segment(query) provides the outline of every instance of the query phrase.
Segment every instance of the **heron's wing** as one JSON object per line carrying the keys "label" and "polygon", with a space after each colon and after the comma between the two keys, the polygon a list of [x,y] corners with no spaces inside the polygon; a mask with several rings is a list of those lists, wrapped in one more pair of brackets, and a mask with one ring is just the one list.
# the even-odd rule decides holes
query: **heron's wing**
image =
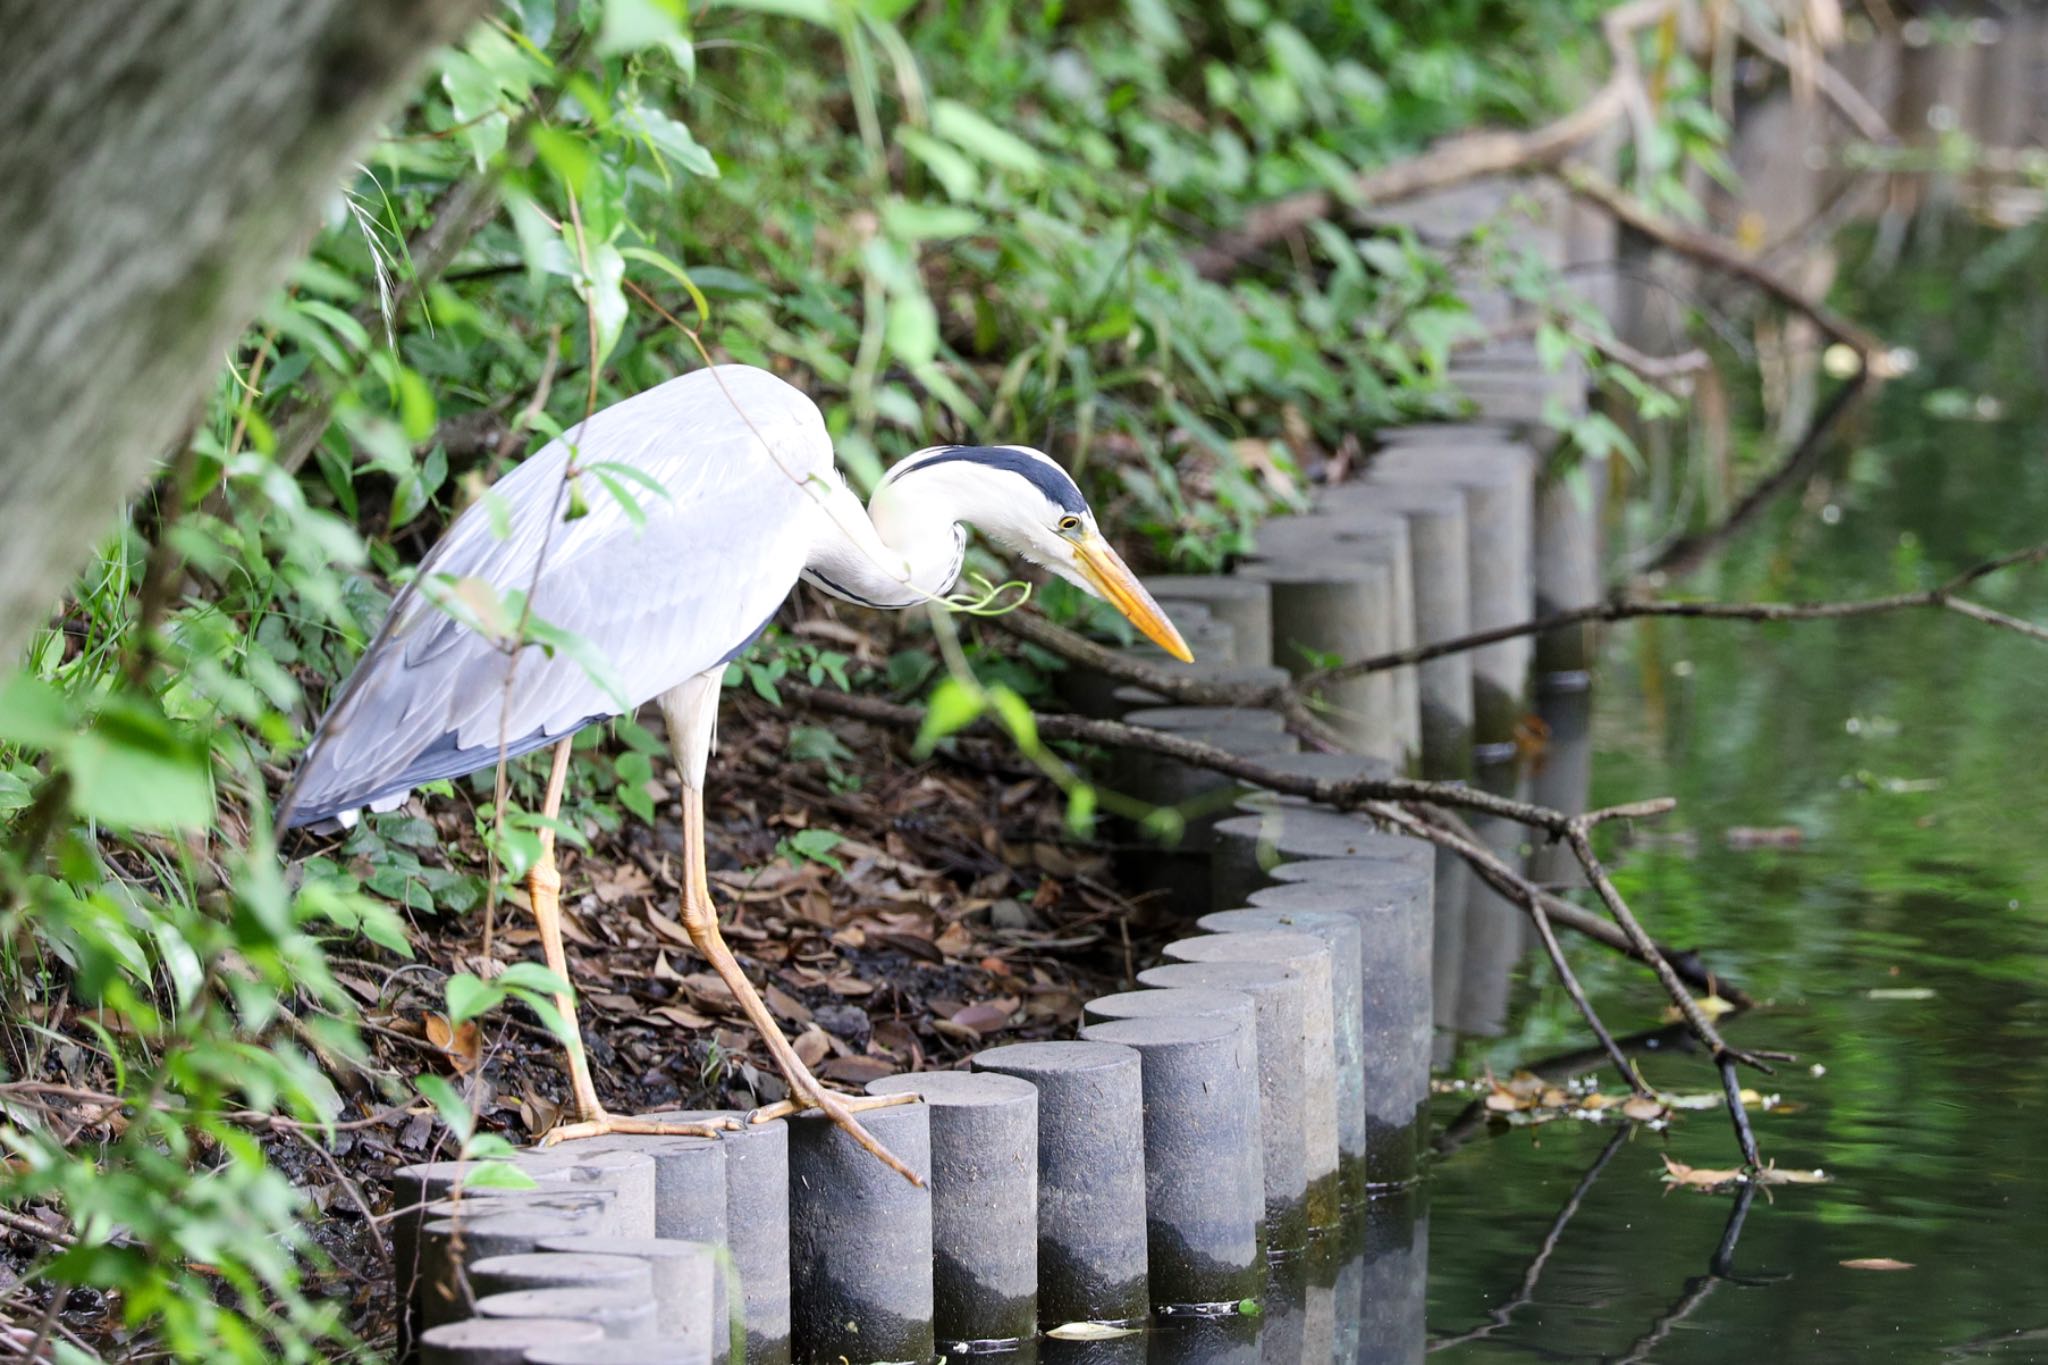
{"label": "heron's wing", "polygon": [[[771,618],[802,570],[821,515],[811,479],[832,477],[829,438],[814,404],[763,370],[727,366],[684,376],[607,409],[522,463],[456,521],[424,562],[317,730],[285,805],[284,822],[302,825],[393,798],[419,783],[466,773],[547,744],[593,720],[620,714],[736,655]],[[523,595],[530,589],[534,631],[573,635],[570,647],[505,649]],[[589,512],[565,522],[564,472],[573,457]],[[637,516],[613,488],[639,506]]]}

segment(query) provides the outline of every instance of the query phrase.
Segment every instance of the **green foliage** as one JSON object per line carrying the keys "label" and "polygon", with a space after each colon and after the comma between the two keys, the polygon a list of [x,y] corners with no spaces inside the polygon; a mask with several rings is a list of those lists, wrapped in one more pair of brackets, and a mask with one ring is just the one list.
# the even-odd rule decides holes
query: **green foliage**
{"label": "green foliage", "polygon": [[[303,1292],[321,1257],[304,1229],[309,1211],[258,1143],[334,1120],[341,1105],[321,1068],[359,1057],[352,1002],[327,973],[325,947],[362,938],[398,956],[409,952],[400,916],[477,914],[536,858],[545,828],[567,843],[652,815],[661,745],[628,720],[578,737],[563,819],[544,827],[533,765],[436,787],[474,819],[376,815],[283,872],[268,823],[277,781],[400,586],[453,512],[476,501],[502,526],[488,483],[533,443],[713,355],[789,372],[820,401],[845,468],[864,485],[900,454],[943,439],[1023,440],[1055,452],[1085,484],[1106,526],[1138,535],[1160,562],[1214,568],[1242,549],[1257,518],[1297,504],[1303,454],[1405,413],[1443,410],[1450,347],[1471,331],[1444,261],[1406,239],[1318,225],[1290,264],[1225,285],[1198,278],[1188,252],[1259,200],[1347,178],[1476,118],[1532,119],[1572,99],[1572,56],[1595,49],[1591,0],[1347,6],[1142,0],[1127,7],[995,4],[918,9],[885,0],[741,0],[700,11],[671,0],[506,0],[448,53],[340,195],[305,259],[233,350],[182,453],[0,688],[0,984],[9,1018],[0,1200],[49,1199],[68,1214],[79,1243],[30,1272],[52,1283],[113,1285],[134,1331],[186,1360],[303,1361],[354,1349],[335,1310]],[[946,671],[915,649],[867,677],[846,654],[772,630],[729,667],[727,680],[779,705],[783,679],[930,693],[929,745],[985,713],[1064,788],[1077,832],[1116,804],[1038,740],[1026,704],[1043,679],[1015,661],[988,668],[942,629]],[[421,591],[510,647],[532,642],[610,677],[573,627],[533,616],[522,591],[430,576]],[[482,1019],[511,1000],[558,1028],[549,975],[517,965],[496,978],[450,977],[448,1018]],[[664,494],[623,465],[577,465],[563,499],[571,518],[613,500],[635,522]],[[127,1121],[94,1145],[40,1085],[103,1090]],[[418,1094],[471,1156],[498,1153],[453,1086],[423,1077]],[[429,279],[409,244],[472,209],[483,223]],[[826,731],[795,726],[789,754],[848,784],[850,755]],[[800,831],[782,853],[833,864],[834,835]],[[1490,271],[1520,272],[1513,249],[1496,243]],[[1007,573],[978,551],[972,565],[998,585]]]}

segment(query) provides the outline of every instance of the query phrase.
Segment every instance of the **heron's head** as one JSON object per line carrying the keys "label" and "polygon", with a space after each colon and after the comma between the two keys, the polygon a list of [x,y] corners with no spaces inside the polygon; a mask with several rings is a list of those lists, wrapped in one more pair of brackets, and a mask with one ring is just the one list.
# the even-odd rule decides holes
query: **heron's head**
{"label": "heron's head", "polygon": [[1037,563],[1112,604],[1151,640],[1179,660],[1190,661],[1193,656],[1176,628],[1098,529],[1095,516],[1071,476],[1043,452],[1023,446],[939,446],[920,451],[890,468],[868,509],[879,530],[892,540],[938,521],[971,524],[1004,549]]}

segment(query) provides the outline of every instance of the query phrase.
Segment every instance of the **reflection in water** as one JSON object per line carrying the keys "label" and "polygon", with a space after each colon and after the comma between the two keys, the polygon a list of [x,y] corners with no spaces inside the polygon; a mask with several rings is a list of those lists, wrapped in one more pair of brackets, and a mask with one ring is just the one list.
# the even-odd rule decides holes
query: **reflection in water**
{"label": "reflection in water", "polygon": [[[1532,763],[1528,798],[1535,804],[1570,814],[1583,814],[1588,808],[1592,774],[1592,690],[1581,681],[1576,687],[1546,686],[1540,689],[1537,715],[1543,726],[1543,742]],[[1564,842],[1539,840],[1531,851],[1526,872],[1536,883],[1559,891],[1584,885],[1582,870]]]}
{"label": "reflection in water", "polygon": [[[1478,876],[1468,877],[1455,1025],[1459,1033],[1470,1037],[1495,1038],[1505,1032],[1513,973],[1527,943],[1527,914]],[[1466,818],[1477,837],[1515,871],[1523,870],[1523,827],[1512,819],[1469,812]],[[1521,763],[1477,765],[1473,785],[1501,796],[1523,800],[1525,781]]]}
{"label": "reflection in water", "polygon": [[[1273,1260],[1257,1314],[1223,1317],[1172,1317],[1156,1321],[1149,1331],[1105,1341],[1040,1340],[1035,1359],[1049,1365],[1419,1365],[1427,1351],[1428,1221],[1423,1191],[1416,1187],[1385,1192],[1348,1214],[1342,1229],[1318,1240],[1306,1255]],[[989,1358],[1007,1364],[1032,1357],[1012,1354]]]}
{"label": "reflection in water", "polygon": [[[1800,1062],[1745,1081],[1773,1103],[1751,1106],[1764,1154],[1784,1168],[1825,1168],[1832,1182],[1748,1196],[1665,1187],[1664,1160],[1726,1168],[1736,1161],[1723,1109],[1681,1110],[1663,1132],[1566,1122],[1511,1127],[1462,1096],[1439,1099],[1430,1193],[1432,1363],[1521,1360],[1723,1365],[1739,1362],[2048,1361],[2048,1258],[2040,1252],[2048,1210],[2048,840],[2048,765],[2037,760],[2048,682],[2040,644],[1938,612],[1788,628],[1640,621],[1610,631],[1591,708],[1592,766],[1585,767],[1583,698],[1544,696],[1547,743],[1536,755],[1531,798],[1570,808],[1590,780],[1592,805],[1669,794],[1679,802],[1670,818],[1602,835],[1620,889],[1661,942],[1695,946],[1765,1006],[1725,1022],[1733,1043],[1798,1052]],[[1845,310],[1920,353],[1921,369],[1885,387],[1829,459],[1811,500],[1786,502],[1683,592],[1717,600],[1813,601],[1918,591],[2004,550],[2038,541],[2048,494],[2048,391],[2040,383],[2041,338],[2048,335],[2048,227],[2001,237],[1954,218],[1902,248],[1898,268],[1869,271],[1867,232],[1844,241]],[[1666,1004],[1635,966],[1566,936],[1575,970],[1651,1086],[1713,1106],[1714,1068],[1661,1018]],[[1504,1035],[1459,1048],[1454,1070],[1469,1078],[1524,1067],[1558,1080],[1605,1064],[1539,957],[1510,996]],[[2048,571],[1998,580],[1998,610],[2048,621]],[[1531,874],[1555,880],[1571,870],[1537,849]],[[1736,827],[1786,832],[1780,841],[1729,838]]]}

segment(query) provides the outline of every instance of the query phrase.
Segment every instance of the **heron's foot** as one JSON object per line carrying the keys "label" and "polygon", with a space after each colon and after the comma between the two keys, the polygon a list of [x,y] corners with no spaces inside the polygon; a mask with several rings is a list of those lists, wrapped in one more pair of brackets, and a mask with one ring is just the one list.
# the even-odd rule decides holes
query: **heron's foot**
{"label": "heron's foot", "polygon": [[538,1139],[537,1145],[544,1148],[570,1141],[618,1134],[629,1135],[682,1136],[714,1138],[723,1132],[737,1130],[742,1126],[738,1121],[728,1118],[693,1121],[666,1121],[612,1115],[599,1108],[594,1116],[552,1127]]}
{"label": "heron's foot", "polygon": [[855,1118],[856,1112],[915,1102],[920,1098],[914,1094],[879,1096],[849,1096],[826,1090],[800,1063],[782,1070],[791,1092],[790,1099],[756,1109],[748,1117],[748,1123],[765,1123],[813,1109],[819,1110],[859,1145],[914,1185],[922,1186],[925,1182],[903,1162],[878,1142]]}

